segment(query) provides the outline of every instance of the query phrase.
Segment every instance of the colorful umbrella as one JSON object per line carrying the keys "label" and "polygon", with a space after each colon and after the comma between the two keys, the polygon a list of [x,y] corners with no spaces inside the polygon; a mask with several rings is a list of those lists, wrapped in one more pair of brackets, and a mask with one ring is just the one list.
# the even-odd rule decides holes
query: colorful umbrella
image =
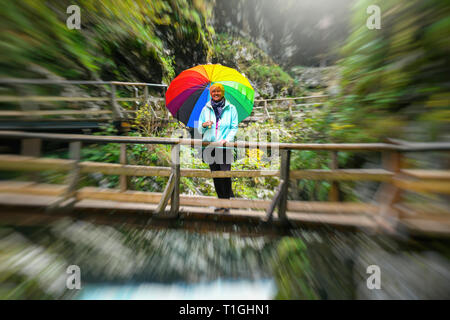
{"label": "colorful umbrella", "polygon": [[166,93],[166,106],[173,116],[189,127],[195,127],[194,121],[198,121],[201,112],[206,103],[211,99],[209,89],[212,84],[217,83],[221,83],[225,89],[225,98],[237,108],[239,122],[249,116],[253,108],[254,98],[254,90],[248,80],[236,70],[217,64],[201,65],[185,70],[172,81]]}

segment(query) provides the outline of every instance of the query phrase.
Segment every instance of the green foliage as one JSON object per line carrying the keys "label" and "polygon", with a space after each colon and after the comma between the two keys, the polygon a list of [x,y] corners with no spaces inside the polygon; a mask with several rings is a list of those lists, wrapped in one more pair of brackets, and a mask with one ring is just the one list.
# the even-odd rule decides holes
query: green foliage
{"label": "green foliage", "polygon": [[[343,141],[356,142],[381,140],[386,137],[408,138],[408,130],[414,126],[415,136],[408,139],[415,140],[436,140],[444,137],[449,120],[449,101],[447,81],[450,70],[450,53],[448,43],[450,43],[450,7],[443,1],[414,0],[406,2],[399,0],[378,1],[361,0],[355,5],[352,23],[354,30],[340,52],[343,57],[340,62],[342,73],[342,94],[331,103],[334,114],[334,126],[330,128],[330,137],[337,142]],[[367,15],[365,9],[370,5],[379,5],[382,13],[380,30],[369,30],[366,26]]]}
{"label": "green foliage", "polygon": [[315,300],[319,299],[319,295],[311,284],[313,281],[313,270],[307,255],[307,248],[305,244],[302,240],[287,237],[282,239],[278,246],[278,252],[279,258],[274,268],[274,275],[277,285],[278,291],[275,299],[283,300],[290,299],[302,299]]}
{"label": "green foliage", "polygon": [[298,89],[294,86],[294,79],[270,58],[271,57],[257,47],[254,43],[247,39],[240,37],[233,37],[227,34],[221,33],[214,38],[214,45],[215,51],[213,57],[213,61],[230,67],[235,68],[245,75],[252,83],[259,87],[263,86],[266,82],[270,82],[274,88],[276,93],[283,90],[289,91],[289,94],[296,94]]}
{"label": "green foliage", "polygon": [[[0,71],[4,76],[25,77],[41,77],[53,74],[69,79],[95,79],[127,81],[169,82],[185,65],[177,66],[175,61],[185,61],[188,56],[191,64],[195,55],[197,61],[207,60],[212,51],[212,36],[214,31],[207,22],[211,15],[211,2],[202,0],[167,0],[147,1],[143,0],[103,1],[86,0],[72,1],[48,1],[39,0],[35,1],[9,1],[2,10],[0,19],[3,32],[0,41],[0,51],[2,55]],[[81,8],[81,30],[69,30],[66,25],[67,18],[66,7],[75,3]]]}
{"label": "green foliage", "polygon": [[268,81],[273,85],[275,90],[278,91],[284,88],[290,88],[294,86],[294,82],[290,75],[283,71],[280,66],[276,65],[266,65],[252,64],[245,72],[257,83],[265,83],[263,82]]}

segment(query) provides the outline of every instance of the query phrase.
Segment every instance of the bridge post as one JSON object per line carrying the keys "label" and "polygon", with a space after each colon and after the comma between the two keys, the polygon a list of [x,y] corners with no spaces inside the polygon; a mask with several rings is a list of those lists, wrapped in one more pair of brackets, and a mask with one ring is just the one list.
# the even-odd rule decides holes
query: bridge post
{"label": "bridge post", "polygon": [[[379,203],[379,213],[375,220],[376,220],[380,228],[392,233],[396,231],[398,220],[398,212],[394,207],[395,203],[399,202],[401,197],[401,190],[391,182],[387,182],[382,184],[376,196]],[[394,180],[401,170],[401,165],[403,156],[399,151],[384,151],[382,154],[382,163],[384,168],[394,174],[393,178]]]}
{"label": "bridge post", "polygon": [[[42,140],[40,139],[22,139],[21,142],[21,155],[33,157],[37,157],[36,158],[41,156],[41,152]],[[35,182],[39,182],[39,173],[35,172],[34,172],[27,174],[28,178]]]}
{"label": "bridge post", "polygon": [[144,94],[144,99],[143,104],[144,108],[148,103],[149,95],[148,89],[148,86],[144,86],[144,90],[143,88]]}
{"label": "bridge post", "polygon": [[47,210],[49,211],[53,211],[61,205],[66,210],[71,210],[74,204],[77,200],[75,196],[79,180],[81,170],[80,169],[81,152],[82,142],[78,141],[74,142],[70,142],[69,147],[69,158],[73,160],[72,168],[67,178],[67,187],[62,196],[60,196],[57,200],[50,204]]}
{"label": "bridge post", "polygon": [[[335,202],[339,201],[339,185],[337,181],[332,181],[331,184],[331,188],[329,194],[329,201],[333,201]],[[338,169],[338,152],[336,151],[331,151],[331,155],[330,168],[331,170],[335,170]]]}
{"label": "bridge post", "polygon": [[179,197],[180,171],[180,144],[178,143],[172,146],[172,150],[171,157],[172,161],[171,168],[171,173],[167,184],[162,195],[159,203],[156,209],[155,208],[155,213],[159,214],[163,214],[167,205],[170,197],[171,201],[171,206],[169,215],[172,217],[178,216],[179,208]]}
{"label": "bridge post", "polygon": [[287,197],[289,181],[290,162],[290,158],[291,150],[289,149],[280,149],[281,155],[280,174],[280,178],[282,182],[280,189],[280,197],[278,207],[278,218],[284,222],[287,222],[287,217],[286,213],[287,205]]}
{"label": "bridge post", "polygon": [[264,103],[264,110],[268,118],[270,119],[270,115],[267,108],[267,100],[265,100]]}
{"label": "bridge post", "polygon": [[119,105],[117,104],[116,93],[116,89],[115,84],[111,84],[111,89],[110,93],[111,101],[111,105],[114,115],[114,120],[121,120],[123,119],[123,115],[120,109],[121,109]]}
{"label": "bridge post", "polygon": [[179,207],[180,203],[179,198],[180,175],[181,177],[180,170],[180,145],[178,142],[177,144],[172,146],[172,172],[174,180],[174,186],[171,197],[171,207],[170,212],[171,216],[177,216],[179,212]]}
{"label": "bridge post", "polygon": [[[126,143],[122,143],[121,145],[120,143],[120,164],[125,165],[127,164],[127,147]],[[120,192],[124,192],[127,190],[128,182],[128,176],[126,175],[120,175]]]}

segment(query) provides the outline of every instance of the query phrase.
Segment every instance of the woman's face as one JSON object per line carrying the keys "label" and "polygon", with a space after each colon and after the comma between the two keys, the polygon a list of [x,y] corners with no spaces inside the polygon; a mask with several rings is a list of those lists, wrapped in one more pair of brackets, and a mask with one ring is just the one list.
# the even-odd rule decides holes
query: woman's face
{"label": "woman's face", "polygon": [[220,101],[222,99],[224,95],[222,91],[219,87],[213,87],[211,91],[211,96],[214,101]]}

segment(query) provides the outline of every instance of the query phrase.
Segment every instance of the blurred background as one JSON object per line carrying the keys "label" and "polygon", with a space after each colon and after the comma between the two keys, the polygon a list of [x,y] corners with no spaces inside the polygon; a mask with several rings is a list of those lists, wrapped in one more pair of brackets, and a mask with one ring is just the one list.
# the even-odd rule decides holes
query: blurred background
{"label": "blurred background", "polygon": [[[142,137],[171,137],[179,130],[190,130],[170,116],[164,104],[164,95],[168,85],[182,71],[200,64],[217,63],[236,69],[247,77],[255,90],[255,107],[265,105],[269,117],[254,112],[248,121],[240,124],[241,130],[277,130],[280,142],[299,143],[449,143],[450,107],[450,3],[440,0],[137,0],[22,1],[3,1],[0,18],[0,130]],[[14,207],[0,205],[0,299],[450,299],[449,201],[449,159],[448,151],[410,152],[402,164],[408,168],[435,170],[430,183],[439,186],[439,193],[410,192],[405,195],[407,201],[432,211],[432,217],[421,218],[442,225],[439,234],[393,236],[359,230],[345,231],[324,225],[296,230],[289,235],[246,236],[231,232],[192,232],[181,228],[151,229],[125,221],[111,225],[73,218],[53,219],[44,224],[26,218],[14,219]],[[41,185],[63,185],[69,174],[60,170],[43,169],[36,172],[24,172],[5,155],[17,155],[25,151],[21,141],[0,136],[0,203],[7,200],[14,182],[32,181]],[[232,179],[236,198],[271,200],[280,179],[275,177]],[[128,146],[128,164],[170,167],[170,146],[133,144]],[[297,180],[290,185],[288,200],[326,202],[334,183],[328,181]],[[339,201],[372,202],[381,182],[344,181],[339,183]],[[120,145],[90,143],[79,152],[82,161],[121,163]],[[380,167],[380,156],[370,152],[339,152],[336,161],[340,168],[372,169]],[[291,155],[291,169],[331,169],[327,152],[299,151]],[[212,179],[181,177],[180,193],[193,196],[216,196]],[[130,176],[126,182],[130,191],[163,192],[168,177],[150,176]],[[82,176],[79,187],[120,188],[120,176],[93,171]],[[43,141],[39,143],[39,156],[48,159],[69,159],[71,155],[67,142]],[[244,157],[234,162],[231,170],[262,170],[271,168],[258,151],[247,150]],[[366,285],[368,265],[378,265],[382,273],[382,290],[369,290]],[[81,290],[67,289],[68,265],[78,265],[81,271]],[[369,29],[367,8],[372,5],[380,7],[380,29]],[[78,21],[67,8],[72,5],[79,7],[79,28],[69,28]],[[188,165],[193,169],[209,169],[198,159]],[[317,97],[312,99],[278,100],[293,97]],[[190,148],[182,147],[182,152],[192,152]]]}

